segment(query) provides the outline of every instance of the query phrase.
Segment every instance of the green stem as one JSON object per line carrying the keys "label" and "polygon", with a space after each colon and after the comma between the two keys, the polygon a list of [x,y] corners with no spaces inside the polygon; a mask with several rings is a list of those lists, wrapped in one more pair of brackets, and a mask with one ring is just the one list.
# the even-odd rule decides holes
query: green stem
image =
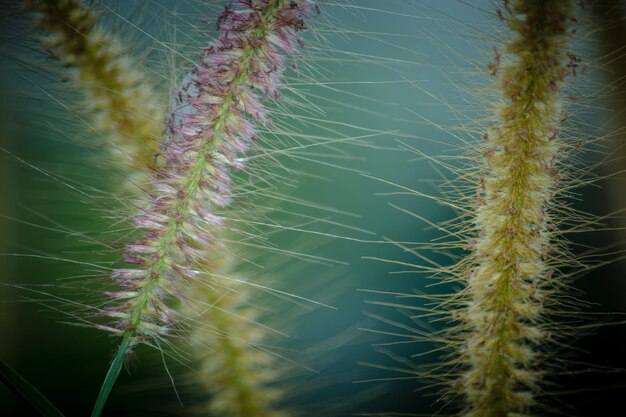
{"label": "green stem", "polygon": [[104,406],[106,403],[113,386],[118,377],[122,367],[126,353],[130,343],[131,335],[127,332],[123,337],[123,338],[118,351],[112,363],[111,364],[100,391],[92,413],[90,417],[99,417],[102,413]]}
{"label": "green stem", "polygon": [[20,398],[27,402],[43,417],[64,417],[62,413],[42,394],[32,385],[25,379],[5,363],[4,361],[0,360],[0,382],[3,383]]}

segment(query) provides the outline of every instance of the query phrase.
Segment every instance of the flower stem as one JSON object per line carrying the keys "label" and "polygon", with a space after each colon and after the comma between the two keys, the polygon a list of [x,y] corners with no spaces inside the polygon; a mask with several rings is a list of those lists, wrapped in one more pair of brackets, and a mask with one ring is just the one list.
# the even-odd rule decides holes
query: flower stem
{"label": "flower stem", "polygon": [[104,381],[92,412],[91,417],[100,417],[106,403],[109,395],[118,377],[124,362],[125,356],[131,340],[130,335],[126,334],[122,339],[118,351],[111,364]]}

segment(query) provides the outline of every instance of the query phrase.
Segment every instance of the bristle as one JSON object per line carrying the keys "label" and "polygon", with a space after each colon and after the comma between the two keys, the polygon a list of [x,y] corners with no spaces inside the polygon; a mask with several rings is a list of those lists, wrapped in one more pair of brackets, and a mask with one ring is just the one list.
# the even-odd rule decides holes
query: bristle
{"label": "bristle", "polygon": [[559,181],[557,166],[562,148],[558,135],[560,112],[561,84],[569,72],[566,66],[568,33],[568,23],[571,17],[571,1],[565,0],[548,2],[528,0],[508,2],[507,26],[516,35],[507,45],[504,53],[514,57],[513,61],[503,66],[498,81],[504,104],[497,109],[499,122],[487,135],[488,150],[485,154],[486,175],[479,191],[480,198],[475,217],[476,240],[471,246],[467,287],[467,307],[463,314],[468,328],[460,360],[467,368],[460,379],[468,408],[462,414],[469,417],[498,417],[530,415],[535,404],[535,396],[542,379],[542,369],[537,367],[538,348],[546,339],[541,322],[545,314],[543,306],[551,292],[551,285],[547,278],[546,252],[556,250],[549,214],[551,205],[555,204],[555,191]]}
{"label": "bristle", "polygon": [[111,143],[106,148],[109,154],[103,157],[104,165],[112,166],[124,173],[128,181],[118,188],[135,191],[137,184],[144,184],[147,180],[154,154],[158,148],[165,108],[162,98],[156,93],[150,76],[141,68],[118,38],[100,27],[98,16],[91,8],[83,6],[81,0],[28,0],[25,5],[27,9],[38,13],[38,25],[45,33],[43,40],[46,50],[67,67],[74,85],[85,97],[83,111],[88,114],[93,128]]}

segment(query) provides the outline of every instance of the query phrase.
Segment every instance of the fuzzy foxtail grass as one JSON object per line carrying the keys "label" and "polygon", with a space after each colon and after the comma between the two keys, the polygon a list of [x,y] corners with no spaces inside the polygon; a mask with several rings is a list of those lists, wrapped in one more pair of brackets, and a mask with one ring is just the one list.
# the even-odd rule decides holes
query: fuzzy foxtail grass
{"label": "fuzzy foxtail grass", "polygon": [[576,21],[573,3],[568,0],[550,1],[519,0],[504,2],[497,12],[508,38],[500,49],[493,47],[494,57],[487,69],[496,79],[497,105],[491,104],[492,124],[482,138],[481,154],[473,207],[461,215],[469,221],[459,235],[470,235],[463,248],[470,253],[449,269],[438,271],[451,276],[465,287],[456,296],[444,295],[434,298],[442,312],[448,311],[451,329],[445,338],[454,352],[443,360],[452,362],[447,375],[438,377],[450,380],[449,397],[461,398],[460,415],[471,417],[517,417],[534,415],[541,406],[538,396],[544,388],[547,371],[545,361],[560,334],[554,334],[559,325],[552,322],[554,306],[566,307],[561,301],[569,280],[566,273],[559,270],[570,256],[557,225],[580,221],[569,211],[561,206],[563,167],[567,170],[570,145],[563,138],[563,105],[566,99],[563,89],[565,78],[576,77],[579,59],[571,52],[572,22]]}
{"label": "fuzzy foxtail grass", "polygon": [[505,21],[515,35],[503,51],[515,58],[504,66],[498,80],[504,104],[498,111],[500,123],[487,133],[488,148],[485,154],[487,174],[482,185],[475,220],[477,237],[468,260],[467,309],[462,316],[468,327],[467,339],[460,354],[468,369],[462,376],[460,382],[467,400],[467,409],[462,413],[469,417],[496,417],[529,415],[535,403],[534,395],[540,385],[542,370],[537,365],[537,349],[547,336],[541,325],[544,313],[543,305],[556,289],[551,283],[552,272],[546,264],[547,253],[556,250],[549,213],[559,181],[558,167],[562,146],[559,139],[559,106],[561,82],[568,75],[567,60],[568,22],[573,19],[570,0],[549,2],[526,0],[507,3]]}
{"label": "fuzzy foxtail grass", "polygon": [[115,320],[109,325],[99,325],[102,329],[121,335],[123,342],[106,379],[92,416],[99,416],[116,376],[121,358],[138,343],[144,342],[157,346],[167,343],[166,337],[178,323],[178,315],[174,307],[188,296],[184,288],[202,279],[202,260],[217,247],[215,240],[222,221],[214,208],[226,206],[230,202],[231,169],[244,169],[246,159],[241,157],[253,147],[257,130],[253,122],[267,123],[266,113],[261,96],[279,98],[279,77],[284,68],[286,56],[295,52],[299,33],[312,6],[308,1],[241,1],[235,6],[227,6],[218,20],[219,38],[203,51],[195,67],[188,74],[174,97],[174,106],[167,122],[166,138],[158,155],[164,161],[154,176],[149,204],[134,217],[134,222],[143,235],[140,241],[127,246],[126,260],[131,267],[117,269],[112,276],[124,289],[110,295],[121,304],[107,308],[102,314]]}
{"label": "fuzzy foxtail grass", "polygon": [[[405,2],[398,8],[367,1],[320,3],[321,12],[330,15],[340,8],[359,19],[371,12],[390,18],[383,27],[373,20],[363,32],[327,26],[311,35],[322,41],[304,49],[305,59],[292,60],[299,71],[291,72],[292,57],[299,55],[301,32],[319,10],[312,1],[234,0],[206,19],[180,15],[157,2],[140,10],[149,19],[164,14],[192,22],[182,29],[167,26],[169,41],[160,41],[150,53],[174,54],[191,67],[173,70],[171,94],[161,95],[149,73],[159,74],[158,62],[134,59],[126,48],[127,33],[110,32],[92,7],[126,12],[99,2],[28,0],[29,10],[36,12],[48,57],[62,62],[70,86],[83,93],[85,106],[78,114],[109,148],[97,156],[109,167],[123,173],[134,194],[132,201],[119,185],[103,198],[126,205],[133,215],[111,214],[117,221],[105,237],[107,253],[125,252],[124,267],[93,249],[85,277],[110,277],[117,287],[103,294],[77,279],[98,301],[79,303],[87,318],[77,318],[114,336],[119,344],[92,416],[103,413],[108,396],[130,355],[141,343],[156,348],[162,359],[192,364],[193,372],[185,374],[184,384],[203,386],[198,412],[235,417],[273,417],[291,414],[277,407],[294,392],[277,388],[294,376],[280,372],[283,347],[272,344],[263,314],[280,316],[288,309],[283,303],[267,309],[256,292],[266,291],[262,279],[255,281],[240,264],[267,267],[240,247],[316,262],[327,262],[319,253],[303,251],[291,233],[302,234],[302,241],[316,234],[339,241],[330,227],[335,211],[309,217],[298,209],[322,206],[281,191],[296,188],[295,166],[311,161],[321,169],[308,175],[324,177],[329,167],[347,174],[327,181],[352,183],[353,166],[346,162],[362,157],[339,147],[395,131],[405,149],[414,150],[405,139],[430,133],[403,130],[402,122],[410,119],[399,106],[368,97],[370,87],[385,90],[381,96],[394,101],[406,85],[418,87],[433,75],[415,68],[416,38],[414,22],[446,26],[472,26],[472,19],[428,15],[431,4]],[[428,223],[456,240],[417,245],[395,242],[398,247],[425,260],[422,247],[462,259],[450,268],[434,258],[422,269],[442,280],[451,293],[418,295],[434,304],[407,307],[434,321],[417,329],[377,316],[401,330],[410,342],[442,343],[451,352],[423,366],[411,361],[408,378],[427,377],[447,386],[437,404],[460,399],[457,415],[492,417],[533,415],[541,409],[548,375],[549,349],[567,326],[552,319],[570,305],[569,295],[560,297],[569,279],[566,263],[583,263],[570,254],[561,236],[580,219],[567,198],[572,187],[563,177],[588,170],[570,165],[571,138],[563,131],[564,79],[574,74],[579,60],[568,47],[573,18],[569,1],[506,0],[493,15],[505,27],[488,40],[496,42],[490,65],[480,64],[485,76],[496,76],[495,94],[483,102],[470,102],[469,118],[487,114],[488,122],[470,126],[458,137],[473,136],[472,149],[461,157],[468,163],[460,167],[419,152],[419,156],[461,176],[463,180],[443,182],[444,203],[462,217],[455,223]],[[400,153],[384,153],[394,145],[368,146],[365,167],[378,177],[377,165],[387,159],[397,169]],[[369,190],[349,183],[343,191],[348,211],[369,211]],[[344,307],[320,327],[305,320],[295,325],[320,334],[350,315]],[[347,52],[339,59],[330,56],[336,47],[322,39],[325,31],[349,39]],[[318,62],[357,67],[339,81],[325,79],[331,70],[318,68]],[[381,59],[356,45],[353,36],[362,36],[369,43],[381,41],[388,56]],[[266,214],[278,200],[288,205],[277,222]],[[276,275],[278,298],[290,298],[291,289]],[[443,55],[455,49],[456,40],[435,40]],[[384,74],[385,83],[362,81],[360,72]],[[351,109],[340,122],[324,112],[322,102],[339,113]],[[218,9],[193,0],[187,2],[195,12]],[[321,201],[332,193],[322,186],[309,192]],[[446,185],[455,187],[462,199],[445,199]],[[296,274],[309,282],[321,282],[329,276]],[[196,42],[200,32],[203,48],[190,53],[189,40]],[[455,78],[436,62],[431,65],[449,81]],[[314,86],[333,93],[314,101]],[[357,134],[346,137],[341,128],[356,125]],[[450,109],[454,100],[443,97],[434,100]],[[359,112],[369,99],[371,120]],[[379,251],[381,239],[371,237],[372,251]],[[427,115],[419,113],[426,125],[438,124]],[[390,122],[386,127],[375,126],[379,116]],[[150,30],[132,26],[143,36],[152,36]],[[452,330],[439,330],[437,322],[449,324]],[[377,213],[376,217],[392,224],[394,219]],[[430,359],[442,351],[437,349],[423,355]],[[408,54],[392,57],[392,47]],[[205,41],[214,31],[217,22],[216,41]],[[456,50],[465,63],[474,59]],[[394,64],[404,69],[388,76]],[[311,384],[295,383],[296,392]],[[341,101],[347,96],[353,99],[346,108]],[[477,27],[483,38],[493,33]],[[45,287],[31,293],[45,297]],[[362,239],[348,237],[345,241],[364,243]],[[378,227],[363,224],[354,231]],[[424,17],[406,14],[425,10]],[[350,350],[346,363],[358,356]],[[430,217],[423,209],[415,218]],[[439,87],[430,79],[427,89]],[[417,194],[407,187],[401,193]],[[82,240],[88,234],[73,233]]]}
{"label": "fuzzy foxtail grass", "polygon": [[[134,59],[119,39],[104,30],[99,23],[99,16],[95,11],[78,0],[27,0],[26,9],[38,13],[38,25],[45,33],[43,40],[47,52],[69,68],[71,83],[85,96],[83,112],[89,116],[91,126],[97,136],[104,137],[109,142],[105,148],[107,160],[112,159],[109,164],[125,174],[128,179],[122,188],[130,190],[138,184],[145,184],[153,162],[153,155],[158,150],[164,117],[165,101],[156,92],[153,79],[142,67],[139,59]],[[103,144],[93,142],[94,146]]]}
{"label": "fuzzy foxtail grass", "polygon": [[275,417],[291,415],[285,410],[279,409],[276,404],[285,394],[279,386],[281,366],[265,345],[268,330],[259,325],[257,310],[251,302],[252,292],[238,281],[228,277],[214,284],[214,288],[195,288],[201,295],[196,297],[207,305],[193,309],[202,312],[199,319],[211,326],[211,332],[202,326],[192,333],[192,342],[198,366],[197,379],[211,397],[210,401],[204,402],[201,411],[213,414],[236,417],[250,416],[265,417]]}
{"label": "fuzzy foxtail grass", "polygon": [[[89,317],[96,315],[97,327],[122,338],[102,388],[94,413],[99,415],[129,353],[142,341],[160,350],[178,350],[189,333],[200,342],[190,356],[198,358],[201,368],[197,375],[210,394],[209,410],[230,415],[283,415],[272,406],[283,393],[276,389],[277,357],[265,343],[263,326],[259,326],[249,290],[262,287],[243,284],[246,280],[216,278],[231,273],[213,265],[212,258],[228,261],[232,255],[226,241],[225,224],[232,220],[250,224],[242,243],[256,246],[257,240],[249,238],[263,229],[302,231],[303,225],[333,222],[303,215],[293,226],[282,226],[249,213],[241,220],[229,204],[232,197],[238,205],[237,194],[270,191],[272,181],[292,186],[294,170],[286,168],[287,176],[275,171],[286,169],[277,158],[286,155],[296,160],[307,160],[306,149],[317,146],[330,149],[341,142],[356,142],[385,132],[363,129],[367,134],[347,138],[331,124],[322,128],[336,136],[329,138],[292,130],[291,121],[269,122],[270,111],[309,125],[321,125],[303,94],[267,109],[264,101],[277,101],[281,94],[280,78],[289,58],[300,44],[298,32],[304,29],[304,15],[318,13],[318,9],[310,2],[243,1],[228,5],[217,17],[219,39],[203,50],[196,64],[183,78],[169,102],[172,108],[166,123],[158,120],[160,112],[151,110],[164,107],[140,60],[133,61],[127,50],[118,46],[124,43],[99,24],[100,15],[79,1],[54,2],[30,1],[29,7],[37,13],[39,27],[48,34],[43,39],[50,56],[64,64],[71,85],[84,94],[87,105],[80,113],[91,127],[106,139],[113,154],[118,156],[105,163],[131,178],[128,185],[141,188],[145,195],[132,204],[142,207],[131,219],[142,236],[127,248],[127,259],[132,267],[114,269],[113,278],[125,288],[106,292],[107,300],[90,309]],[[256,138],[265,131],[280,141],[293,135],[297,144],[286,150],[268,140],[269,148],[255,155],[247,150],[257,150]],[[310,74],[286,83],[315,85],[313,65],[301,63]],[[155,153],[153,133],[165,129],[160,150]],[[289,250],[282,251],[289,256],[318,261],[323,259]],[[239,177],[249,176],[248,187],[234,184],[233,173],[237,169]],[[304,117],[291,114],[288,105],[307,113]],[[314,58],[326,58],[323,52],[313,51]],[[115,194],[115,199],[124,202],[127,196]],[[349,160],[351,155],[328,155]],[[119,100],[129,91],[129,100]],[[290,197],[267,195],[281,200]],[[345,168],[327,162],[325,166]],[[336,94],[341,90],[329,84]],[[193,304],[191,310],[180,304]]]}
{"label": "fuzzy foxtail grass", "polygon": [[[590,325],[577,326],[572,317],[584,317],[578,310],[586,301],[569,288],[574,276],[597,265],[598,250],[591,248],[584,255],[573,254],[573,246],[563,238],[569,233],[589,231],[601,221],[573,207],[574,189],[593,181],[594,162],[578,160],[579,148],[589,145],[588,133],[578,127],[571,129],[578,113],[569,111],[583,89],[568,87],[586,74],[576,51],[583,47],[573,42],[582,39],[578,5],[571,1],[548,1],[519,0],[501,2],[491,15],[503,27],[481,34],[498,46],[490,46],[492,62],[479,64],[486,77],[496,79],[486,100],[467,100],[471,107],[457,111],[469,121],[461,129],[441,128],[463,142],[462,156],[435,158],[406,144],[405,148],[456,178],[439,180],[438,197],[405,187],[401,190],[433,200],[455,211],[456,218],[447,222],[427,221],[421,212],[413,215],[445,236],[428,243],[395,242],[406,253],[417,255],[426,265],[416,265],[444,290],[437,293],[427,287],[422,294],[403,294],[381,291],[401,299],[396,303],[373,303],[406,309],[414,321],[412,327],[402,321],[376,317],[399,330],[404,341],[435,347],[418,351],[411,360],[399,359],[410,368],[402,370],[409,377],[431,381],[424,389],[443,387],[434,405],[443,413],[472,417],[516,417],[549,414],[548,398],[563,368],[571,365],[563,351],[572,338],[581,336]],[[454,262],[450,267],[439,255],[449,256]],[[417,305],[404,305],[409,299],[424,303]],[[391,344],[380,343],[383,352]],[[426,363],[419,363],[420,358],[431,359]]]}

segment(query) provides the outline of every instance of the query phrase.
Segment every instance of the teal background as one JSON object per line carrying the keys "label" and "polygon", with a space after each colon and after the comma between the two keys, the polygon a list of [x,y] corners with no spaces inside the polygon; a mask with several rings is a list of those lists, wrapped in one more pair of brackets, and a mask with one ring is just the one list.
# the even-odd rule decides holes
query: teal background
{"label": "teal background", "polygon": [[[258,301],[266,322],[291,336],[280,340],[281,352],[298,363],[285,375],[286,403],[302,410],[302,415],[346,416],[365,412],[433,413],[440,408],[435,389],[422,389],[428,384],[406,374],[364,365],[407,367],[372,348],[374,344],[397,342],[400,338],[375,332],[399,332],[375,317],[410,325],[410,318],[393,308],[374,305],[367,301],[395,301],[391,296],[363,291],[374,290],[396,293],[440,291],[424,274],[392,274],[408,268],[367,258],[427,265],[414,255],[383,241],[426,242],[442,236],[428,225],[390,206],[394,204],[436,223],[454,218],[455,213],[430,199],[411,195],[387,195],[400,190],[385,181],[437,196],[442,172],[426,158],[401,149],[403,142],[428,155],[451,157],[461,155],[461,140],[474,140],[482,133],[457,130],[461,125],[473,128],[488,109],[482,96],[491,80],[485,66],[492,58],[491,46],[498,35],[490,2],[353,1],[321,4],[320,23],[312,22],[329,41],[321,47],[310,34],[299,71],[316,75],[324,88],[290,72],[285,75],[324,113],[299,113],[315,119],[305,123],[289,120],[298,131],[330,138],[378,134],[358,144],[338,144],[283,159],[287,166],[302,172],[297,187],[287,187],[281,192],[333,210],[286,204],[269,218],[310,232],[287,230],[272,236],[270,242],[278,247],[338,262],[304,263],[265,251],[250,254],[264,269],[245,264],[241,270],[277,289],[329,304],[334,308],[320,308],[309,302],[287,301],[262,293]],[[115,340],[97,330],[66,325],[77,321],[63,313],[78,310],[76,303],[92,297],[102,271],[81,261],[109,266],[119,258],[91,239],[111,244],[117,237],[107,211],[120,206],[110,197],[122,176],[102,162],[103,151],[80,145],[90,139],[74,116],[50,100],[40,87],[66,105],[80,106],[81,96],[67,92],[67,83],[58,83],[61,68],[24,50],[35,33],[16,14],[4,13],[0,116],[2,146],[7,152],[0,154],[1,277],[8,285],[0,286],[0,355],[71,417],[89,413],[115,346]],[[202,18],[212,19],[221,6],[162,1],[142,7],[140,2],[102,2],[120,15],[105,17],[106,26],[139,44],[138,51],[156,48],[147,65],[163,74],[164,89],[174,76],[168,53],[146,34],[173,43],[204,44],[214,32],[211,24],[203,34]],[[611,409],[625,393],[623,352],[626,347],[625,326],[609,326],[591,330],[597,335],[584,338],[572,334],[571,344],[590,353],[570,358],[606,367],[605,371],[560,376],[556,390],[568,393],[554,406],[567,415],[596,415],[601,408]],[[184,408],[179,405],[158,353],[141,347],[129,374],[124,371],[104,414],[112,416],[162,416],[191,414],[198,397],[185,370],[170,361]],[[616,263],[581,277],[577,285],[593,311],[617,312],[626,310],[623,274]],[[588,187],[580,191],[585,197],[578,208],[602,215],[612,203],[604,191]],[[28,409],[0,386],[0,409],[5,415],[28,416]],[[586,126],[607,124],[605,114],[587,109],[579,119],[581,135],[592,134]],[[432,348],[426,343],[388,346],[396,357],[408,357]],[[574,238],[584,245],[598,247],[621,238],[608,233]],[[294,211],[341,225],[318,222],[299,228],[303,220],[286,213]],[[450,257],[431,252],[423,253],[435,262],[450,263]],[[601,73],[592,72],[590,90],[602,82]],[[580,152],[582,160],[597,161],[601,155]],[[118,16],[137,23],[146,33],[140,33]],[[306,58],[321,71],[308,72]],[[194,47],[178,50],[193,57]],[[25,55],[26,64],[15,62]]]}

